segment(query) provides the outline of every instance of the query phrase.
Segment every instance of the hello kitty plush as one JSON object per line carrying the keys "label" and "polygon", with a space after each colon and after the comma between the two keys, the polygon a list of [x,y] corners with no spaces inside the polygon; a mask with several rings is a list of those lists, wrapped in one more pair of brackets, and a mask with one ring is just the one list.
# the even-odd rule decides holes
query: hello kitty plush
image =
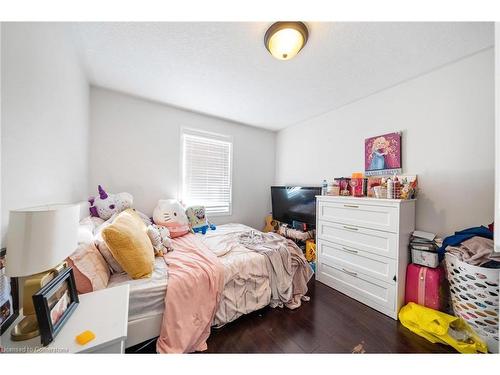
{"label": "hello kitty plush", "polygon": [[155,224],[165,226],[169,229],[171,238],[174,238],[182,236],[186,234],[190,231],[188,218],[185,213],[185,210],[177,200],[173,199],[167,199],[165,200],[160,200],[153,212],[153,220]]}
{"label": "hello kitty plush", "polygon": [[100,184],[98,187],[99,197],[90,197],[88,201],[89,201],[90,205],[90,215],[94,217],[99,217],[104,220],[107,220],[112,217],[113,214],[121,212],[131,207],[133,203],[133,198],[131,194],[124,192],[116,194],[107,194]]}

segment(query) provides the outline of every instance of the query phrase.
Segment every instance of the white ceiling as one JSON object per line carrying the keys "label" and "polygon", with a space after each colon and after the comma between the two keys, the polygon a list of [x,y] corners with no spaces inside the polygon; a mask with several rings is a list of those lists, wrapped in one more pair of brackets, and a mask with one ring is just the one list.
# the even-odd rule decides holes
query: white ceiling
{"label": "white ceiling", "polygon": [[299,55],[289,61],[277,61],[265,49],[263,39],[266,30],[271,23],[84,23],[74,24],[85,67],[92,84],[116,90],[180,107],[260,127],[278,130],[338,107],[493,45],[494,32],[492,23],[307,23],[310,33],[309,41]]}

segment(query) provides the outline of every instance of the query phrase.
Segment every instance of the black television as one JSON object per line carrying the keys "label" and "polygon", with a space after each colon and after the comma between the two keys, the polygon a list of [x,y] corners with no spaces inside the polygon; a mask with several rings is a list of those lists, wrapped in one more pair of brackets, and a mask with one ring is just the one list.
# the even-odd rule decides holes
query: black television
{"label": "black television", "polygon": [[278,186],[271,186],[272,214],[274,220],[293,225],[293,221],[297,221],[303,223],[314,226],[316,222],[316,195],[321,195],[321,187]]}

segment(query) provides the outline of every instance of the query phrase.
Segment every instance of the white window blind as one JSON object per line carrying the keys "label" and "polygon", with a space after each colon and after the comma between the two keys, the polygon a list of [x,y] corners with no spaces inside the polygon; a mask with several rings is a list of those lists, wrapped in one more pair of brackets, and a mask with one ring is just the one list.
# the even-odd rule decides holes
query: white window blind
{"label": "white window blind", "polygon": [[231,214],[232,192],[232,143],[229,137],[216,135],[184,129],[182,135],[182,202],[187,205],[204,205],[208,215],[218,215]]}

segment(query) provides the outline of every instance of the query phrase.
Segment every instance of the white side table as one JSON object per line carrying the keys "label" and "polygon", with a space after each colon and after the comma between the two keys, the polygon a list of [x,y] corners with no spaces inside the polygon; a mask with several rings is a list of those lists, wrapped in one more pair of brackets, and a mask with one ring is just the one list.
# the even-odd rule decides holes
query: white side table
{"label": "white side table", "polygon": [[[21,315],[0,338],[1,351],[5,353],[123,353],[125,348],[125,341],[127,337],[127,332],[129,301],[129,285],[123,285],[86,294],[79,296],[80,303],[61,330],[52,343],[45,347],[41,346],[40,337],[24,341],[12,341],[10,337],[10,329],[21,320]],[[96,338],[83,346],[76,343],[76,336],[86,330],[90,330],[95,334]]]}

